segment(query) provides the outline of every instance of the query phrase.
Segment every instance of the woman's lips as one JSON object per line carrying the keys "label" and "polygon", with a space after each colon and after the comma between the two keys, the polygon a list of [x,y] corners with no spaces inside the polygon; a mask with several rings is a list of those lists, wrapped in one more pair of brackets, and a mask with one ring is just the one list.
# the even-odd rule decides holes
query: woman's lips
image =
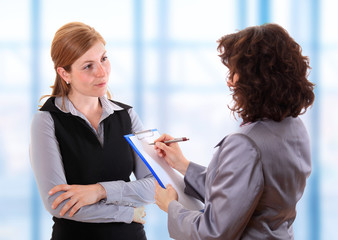
{"label": "woman's lips", "polygon": [[94,86],[101,87],[105,87],[107,83],[105,82],[97,84]]}

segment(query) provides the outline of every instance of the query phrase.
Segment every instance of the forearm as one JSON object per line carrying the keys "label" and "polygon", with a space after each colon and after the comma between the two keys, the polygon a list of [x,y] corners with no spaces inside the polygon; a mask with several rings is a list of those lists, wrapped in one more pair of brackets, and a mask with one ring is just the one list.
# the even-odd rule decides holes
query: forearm
{"label": "forearm", "polygon": [[149,178],[144,178],[139,180],[128,182],[121,181],[103,182],[99,182],[104,188],[107,194],[106,201],[105,199],[106,204],[113,204],[125,206],[139,207],[148,204],[154,203],[155,185],[155,180],[153,176]]}
{"label": "forearm", "polygon": [[50,207],[53,202],[57,196],[54,197],[50,197],[45,204],[46,207],[50,214],[56,217],[68,219],[76,221],[85,222],[99,223],[108,222],[123,222],[128,223],[132,222],[134,211],[134,207],[112,205],[108,205],[101,201],[94,204],[81,207],[71,218],[67,212],[64,216],[60,216],[60,212],[63,207],[68,201],[68,200],[63,201],[55,210]]}
{"label": "forearm", "polygon": [[60,214],[61,210],[64,206],[69,200],[69,199],[63,201],[57,208],[53,209],[52,205],[57,197],[61,195],[63,191],[58,192],[50,196],[49,191],[54,187],[61,184],[67,184],[64,178],[60,177],[56,172],[47,170],[45,174],[42,174],[41,171],[38,171],[33,167],[39,191],[44,205],[46,209],[51,215],[60,218],[64,218],[84,222],[123,222],[130,223],[133,218],[133,207],[124,206],[108,205],[101,201],[94,204],[81,207],[75,214],[74,216],[70,217],[68,212],[62,216]]}
{"label": "forearm", "polygon": [[46,209],[51,215],[60,218],[64,218],[84,222],[122,222],[131,223],[133,216],[133,207],[124,206],[108,205],[101,201],[97,202],[97,203],[81,207],[75,214],[74,216],[70,217],[68,212],[62,216],[59,214],[64,206],[70,199],[63,200],[58,207],[54,209],[52,205],[57,197],[61,195],[63,191],[58,192],[50,196],[49,191],[55,186],[61,184],[66,184],[66,181],[63,181],[62,178],[55,178],[56,174],[50,174],[49,176],[55,176],[53,177],[49,178],[47,174],[43,174],[36,172],[36,168],[35,171],[36,180],[38,184],[38,188],[44,205]]}

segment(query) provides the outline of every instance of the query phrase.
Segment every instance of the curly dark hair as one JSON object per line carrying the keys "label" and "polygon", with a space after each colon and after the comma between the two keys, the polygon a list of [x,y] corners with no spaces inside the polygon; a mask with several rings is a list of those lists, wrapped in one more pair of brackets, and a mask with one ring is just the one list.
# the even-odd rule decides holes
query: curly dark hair
{"label": "curly dark hair", "polygon": [[313,91],[315,85],[308,80],[309,58],[302,55],[302,48],[290,36],[287,31],[277,24],[263,24],[265,25],[249,27],[239,32],[223,36],[218,42],[219,44],[217,49],[220,53],[221,61],[229,70],[229,80],[232,81],[237,73],[238,79],[231,88],[234,104],[230,109],[240,117],[242,118],[244,123],[257,121],[263,119],[271,119],[278,122],[289,116],[296,117],[301,114],[305,113],[307,108],[313,104],[315,97]]}

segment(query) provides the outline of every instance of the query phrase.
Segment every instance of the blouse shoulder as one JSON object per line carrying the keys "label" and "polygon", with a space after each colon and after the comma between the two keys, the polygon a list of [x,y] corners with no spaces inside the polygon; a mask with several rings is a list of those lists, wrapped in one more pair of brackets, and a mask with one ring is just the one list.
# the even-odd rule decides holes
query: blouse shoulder
{"label": "blouse shoulder", "polygon": [[242,133],[236,133],[229,135],[224,138],[224,139],[220,144],[221,151],[226,151],[226,152],[234,154],[252,156],[250,157],[258,160],[261,156],[261,150],[253,139],[247,135]]}
{"label": "blouse shoulder", "polygon": [[225,144],[225,143],[229,144],[229,142],[231,142],[235,144],[241,144],[250,145],[253,147],[257,148],[257,146],[255,142],[251,137],[246,134],[242,133],[234,133],[225,137],[219,144],[220,146]]}
{"label": "blouse shoulder", "polygon": [[33,117],[32,121],[31,126],[32,131],[39,129],[42,130],[48,128],[50,128],[54,126],[52,117],[50,113],[51,112],[45,111],[37,111]]}

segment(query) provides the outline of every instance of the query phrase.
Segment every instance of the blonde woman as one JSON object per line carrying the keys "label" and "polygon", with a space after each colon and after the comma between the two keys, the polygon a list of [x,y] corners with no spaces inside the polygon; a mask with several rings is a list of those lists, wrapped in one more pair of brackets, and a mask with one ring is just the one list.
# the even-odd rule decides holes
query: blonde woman
{"label": "blonde woman", "polygon": [[[95,29],[85,24],[78,22],[72,22],[61,27],[56,33],[51,46],[51,55],[54,65],[56,76],[52,93],[34,117],[31,127],[30,157],[31,163],[42,200],[46,208],[53,216],[54,222],[52,236],[52,240],[81,239],[146,239],[143,225],[145,216],[144,205],[154,202],[154,179],[141,160],[132,151],[123,135],[136,131],[144,130],[142,124],[132,107],[122,103],[110,100],[110,95],[107,89],[110,71],[110,64],[105,47],[105,41]],[[138,180],[130,181],[130,173],[134,173]]]}

